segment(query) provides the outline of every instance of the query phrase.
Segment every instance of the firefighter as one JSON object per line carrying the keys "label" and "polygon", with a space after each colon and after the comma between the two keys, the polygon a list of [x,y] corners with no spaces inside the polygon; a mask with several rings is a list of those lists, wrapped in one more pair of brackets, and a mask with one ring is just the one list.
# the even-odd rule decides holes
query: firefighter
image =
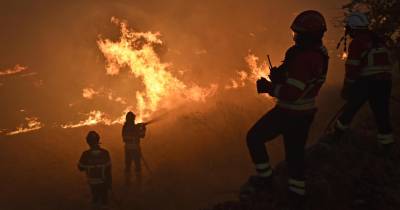
{"label": "firefighter", "polygon": [[391,77],[392,65],[389,51],[383,40],[369,29],[369,21],[366,15],[358,12],[354,12],[347,17],[346,22],[346,28],[345,37],[348,33],[352,39],[348,51],[348,55],[345,66],[345,77],[341,95],[346,102],[344,106],[343,111],[336,122],[335,129],[336,137],[341,137],[344,132],[348,129],[354,117],[363,104],[368,101],[375,118],[378,129],[377,140],[380,146],[385,150],[391,148],[394,142],[390,120],[389,108],[392,83]]}
{"label": "firefighter", "polygon": [[135,124],[135,114],[132,112],[128,112],[126,115],[126,120],[123,126],[122,131],[122,137],[125,144],[125,171],[127,178],[127,184],[129,184],[129,180],[132,160],[134,160],[136,177],[140,180],[141,176],[141,159],[142,157],[140,143],[141,138],[145,138],[146,126],[142,123]]}
{"label": "firefighter", "polygon": [[241,187],[240,194],[240,198],[246,198],[252,194],[260,191],[271,190],[272,184],[273,171],[269,161],[265,143],[274,139],[279,135],[283,135],[285,152],[289,175],[288,184],[289,205],[297,209],[303,208],[305,203],[306,188],[305,175],[304,150],[310,127],[312,123],[317,109],[315,99],[318,94],[321,87],[325,81],[328,65],[328,58],[327,51],[322,42],[323,35],[327,29],[324,17],[317,11],[309,10],[303,12],[296,17],[291,26],[294,36],[293,37],[295,44],[287,50],[283,64],[278,67],[273,67],[269,76],[270,81],[263,77],[257,81],[257,89],[258,93],[267,93],[277,99],[276,106],[257,121],[248,132],[247,137],[247,145],[257,173],[255,176],[250,176],[249,180]]}
{"label": "firefighter", "polygon": [[86,172],[88,183],[90,187],[92,195],[92,203],[94,209],[107,209],[108,201],[108,191],[111,190],[112,181],[111,170],[111,161],[110,156],[108,151],[100,147],[100,137],[98,133],[94,131],[90,131],[87,136],[86,140],[90,148],[90,149],[82,153],[78,165],[78,170]]}

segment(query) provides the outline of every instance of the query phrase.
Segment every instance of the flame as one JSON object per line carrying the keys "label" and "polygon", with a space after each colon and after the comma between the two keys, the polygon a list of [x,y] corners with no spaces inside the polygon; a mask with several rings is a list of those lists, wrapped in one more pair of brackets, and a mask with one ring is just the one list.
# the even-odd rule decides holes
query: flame
{"label": "flame", "polygon": [[251,71],[250,76],[249,74],[249,79],[254,82],[262,77],[269,79],[268,76],[270,72],[269,67],[269,66],[266,61],[259,62],[260,58],[255,55],[250,53],[245,59]]}
{"label": "flame", "polygon": [[27,67],[19,65],[18,63],[17,65],[15,65],[12,69],[8,69],[1,71],[0,72],[0,76],[4,76],[16,74],[27,70]]}
{"label": "flame", "polygon": [[238,88],[243,87],[245,86],[247,81],[250,82],[254,83],[255,82],[262,77],[263,77],[269,80],[268,76],[270,72],[269,67],[269,66],[266,61],[264,61],[260,62],[260,58],[255,55],[251,53],[249,53],[245,58],[245,60],[247,64],[250,71],[248,72],[241,70],[243,71],[237,71],[238,79],[232,79],[230,80],[230,84],[225,86],[226,89],[234,89]]}
{"label": "flame", "polygon": [[75,124],[72,123],[61,125],[62,128],[74,128],[86,126],[95,125],[99,123],[102,123],[106,125],[111,125],[112,123],[112,121],[102,112],[97,110],[93,110],[95,111],[91,111],[88,115],[88,117],[87,119]]}
{"label": "flame", "polygon": [[343,60],[346,60],[348,56],[348,53],[347,52],[343,52],[341,56],[339,57]]}
{"label": "flame", "polygon": [[26,127],[22,124],[13,131],[6,133],[6,135],[14,135],[22,133],[24,133],[32,131],[41,129],[44,125],[45,124],[41,123],[37,117],[26,117],[25,119],[26,123]]}
{"label": "flame", "polygon": [[87,99],[92,99],[94,96],[95,95],[99,94],[99,92],[94,90],[95,89],[89,88],[84,88],[82,91],[82,96]]}
{"label": "flame", "polygon": [[[76,128],[80,127],[89,126],[100,124],[108,125],[123,124],[123,123],[125,119],[125,114],[133,108],[131,107],[127,107],[120,116],[113,120],[110,119],[107,115],[107,114],[101,111],[97,110],[90,111],[87,115],[87,118],[77,123],[72,123],[62,124],[61,127],[65,129],[72,128]],[[137,122],[141,122],[143,121],[139,121]]]}
{"label": "flame", "polygon": [[121,36],[118,41],[112,41],[108,39],[104,39],[100,37],[97,43],[100,50],[106,58],[106,70],[108,75],[117,75],[123,67],[127,67],[135,77],[141,79],[144,84],[144,90],[140,91],[136,91],[136,113],[138,120],[149,119],[153,113],[162,108],[170,108],[180,102],[186,100],[202,102],[209,96],[213,95],[218,86],[214,84],[207,88],[202,88],[196,85],[188,86],[168,71],[171,64],[161,62],[160,59],[154,49],[155,46],[164,44],[160,38],[161,34],[158,32],[136,32],[128,28],[127,22],[118,20],[117,18],[112,18],[111,21],[120,26]]}

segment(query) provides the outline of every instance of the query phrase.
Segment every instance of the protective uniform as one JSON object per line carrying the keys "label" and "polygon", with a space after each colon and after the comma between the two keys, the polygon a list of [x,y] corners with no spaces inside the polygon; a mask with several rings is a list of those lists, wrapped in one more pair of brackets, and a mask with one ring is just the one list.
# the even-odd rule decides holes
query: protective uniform
{"label": "protective uniform", "polygon": [[279,135],[283,135],[287,165],[289,170],[288,190],[290,194],[294,194],[303,198],[305,194],[304,159],[304,149],[310,126],[313,121],[316,110],[315,98],[318,94],[321,87],[325,80],[328,66],[328,57],[327,52],[321,41],[323,34],[326,30],[326,26],[323,16],[319,13],[315,11],[305,11],[297,17],[291,27],[293,31],[299,33],[295,38],[296,44],[287,51],[285,57],[283,64],[277,68],[271,68],[270,82],[263,78],[256,82],[259,92],[265,92],[277,98],[277,103],[275,107],[264,115],[249,131],[247,135],[247,144],[258,175],[251,177],[248,182],[242,188],[241,192],[245,195],[249,191],[257,190],[257,185],[262,185],[267,183],[267,188],[270,184],[272,175],[272,169],[269,163],[269,158],[264,144],[274,139]]}
{"label": "protective uniform", "polygon": [[140,139],[145,137],[145,133],[146,129],[144,124],[138,123],[140,124],[135,124],[134,121],[134,114],[132,117],[132,115],[128,113],[126,122],[123,126],[122,131],[122,135],[123,141],[125,144],[125,169],[128,174],[130,171],[132,160],[135,162],[135,172],[138,174],[142,173],[141,172],[141,155]]}
{"label": "protective uniform", "polygon": [[88,150],[82,153],[78,165],[78,170],[86,172],[87,178],[88,183],[91,189],[92,197],[92,202],[95,208],[105,208],[108,203],[108,190],[111,189],[112,180],[111,169],[111,161],[110,156],[108,151],[99,147],[98,142],[98,134],[91,131],[88,135],[88,142],[91,148]]}
{"label": "protective uniform", "polygon": [[383,146],[390,146],[394,141],[390,119],[389,107],[392,84],[391,76],[392,64],[390,57],[390,53],[383,41],[368,29],[368,19],[363,13],[352,13],[347,20],[347,29],[352,37],[348,52],[348,56],[345,67],[346,69],[344,84],[342,91],[342,96],[346,101],[343,111],[336,123],[336,134],[340,134],[344,131],[349,128],[351,122],[358,111],[367,100],[374,114],[378,129],[378,133],[377,138],[379,143]]}

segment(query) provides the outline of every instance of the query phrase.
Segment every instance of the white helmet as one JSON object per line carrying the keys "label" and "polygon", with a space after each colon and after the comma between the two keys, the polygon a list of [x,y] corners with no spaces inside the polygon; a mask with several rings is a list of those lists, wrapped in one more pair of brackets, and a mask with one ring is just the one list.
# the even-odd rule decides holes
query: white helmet
{"label": "white helmet", "polygon": [[346,26],[351,28],[352,29],[368,29],[369,23],[368,16],[367,18],[366,14],[359,12],[353,12],[346,18],[345,23],[346,21]]}

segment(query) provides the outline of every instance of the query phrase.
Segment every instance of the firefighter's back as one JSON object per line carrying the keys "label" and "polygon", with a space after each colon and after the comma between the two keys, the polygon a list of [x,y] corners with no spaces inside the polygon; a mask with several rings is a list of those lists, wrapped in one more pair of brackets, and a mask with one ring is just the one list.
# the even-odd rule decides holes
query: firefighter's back
{"label": "firefighter's back", "polygon": [[90,149],[84,152],[83,153],[81,159],[79,163],[81,168],[82,168],[86,171],[88,179],[89,184],[100,184],[105,182],[107,178],[107,170],[110,166],[111,165],[109,153],[108,151],[102,148],[98,148],[94,149]]}

